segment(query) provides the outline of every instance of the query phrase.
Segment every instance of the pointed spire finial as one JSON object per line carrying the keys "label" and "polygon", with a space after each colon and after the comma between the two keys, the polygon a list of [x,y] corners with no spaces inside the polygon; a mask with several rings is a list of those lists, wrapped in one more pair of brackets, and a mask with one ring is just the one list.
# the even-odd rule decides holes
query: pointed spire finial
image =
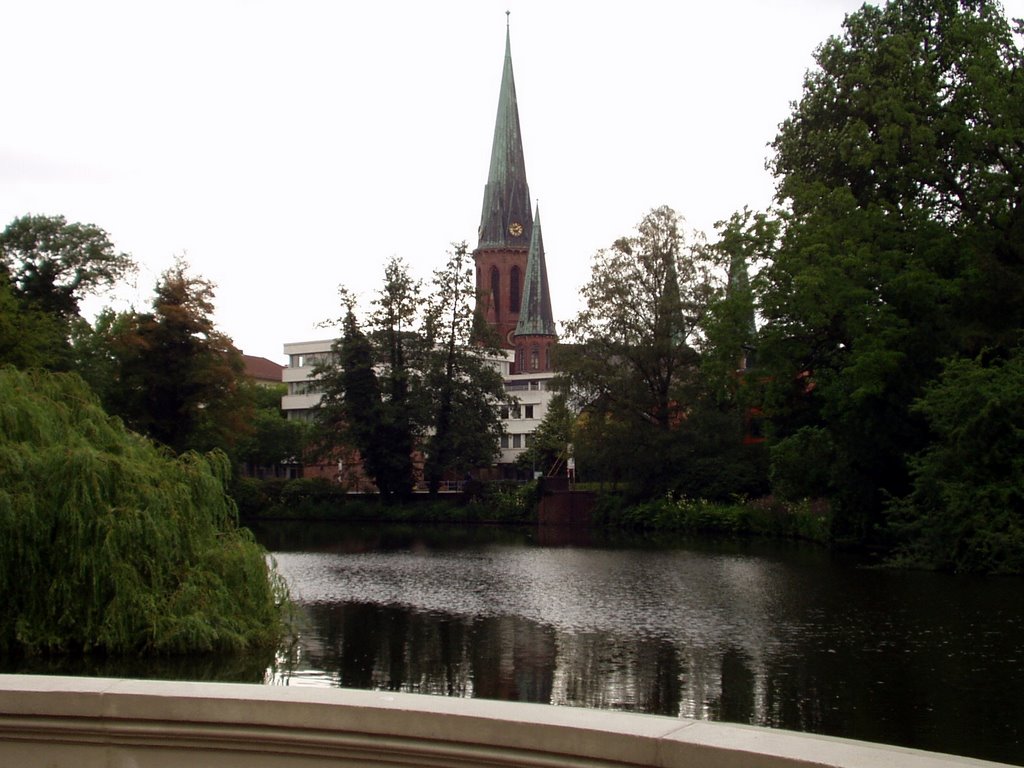
{"label": "pointed spire finial", "polygon": [[510,10],[506,10],[506,22],[507,30],[510,26]]}
{"label": "pointed spire finial", "polygon": [[[478,231],[479,247],[511,247],[517,250],[527,250],[532,222],[529,192],[526,175],[512,64],[510,33],[507,28],[501,82],[488,178],[485,188],[480,227]],[[506,11],[508,19],[511,11]]]}

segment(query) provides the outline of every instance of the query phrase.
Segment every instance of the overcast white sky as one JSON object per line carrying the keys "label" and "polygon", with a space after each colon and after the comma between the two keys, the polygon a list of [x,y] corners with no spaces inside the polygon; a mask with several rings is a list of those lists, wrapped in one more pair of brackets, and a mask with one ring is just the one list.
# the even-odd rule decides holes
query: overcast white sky
{"label": "overcast white sky", "polygon": [[[789,114],[817,44],[840,31],[844,15],[861,7],[857,0],[733,0],[719,3],[636,0],[615,3],[530,0],[463,0],[459,2],[187,0],[173,2],[9,0],[0,4],[0,61],[3,125],[0,135],[0,227],[29,212],[97,224],[141,264],[134,303],[146,309],[159,274],[180,254],[217,286],[217,323],[243,351],[283,362],[283,343],[330,337],[317,323],[338,315],[336,288],[341,283],[370,297],[391,254],[402,257],[424,279],[443,262],[450,241],[466,240],[474,247],[489,159],[504,47],[506,10],[510,8],[512,49],[530,192],[540,203],[555,315],[561,321],[575,314],[593,252],[625,234],[652,207],[667,203],[686,217],[689,226],[711,234],[714,222],[747,205],[758,210],[769,205],[774,184],[763,166],[777,125]],[[1024,0],[1006,2],[1008,16],[1024,16]]]}

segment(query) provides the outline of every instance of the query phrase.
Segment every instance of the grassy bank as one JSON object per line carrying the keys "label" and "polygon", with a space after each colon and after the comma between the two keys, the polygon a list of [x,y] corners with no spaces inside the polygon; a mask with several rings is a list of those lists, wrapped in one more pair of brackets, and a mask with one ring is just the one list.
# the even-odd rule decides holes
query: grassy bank
{"label": "grassy bank", "polygon": [[827,503],[818,501],[785,502],[768,498],[756,500],[725,503],[694,499],[673,499],[668,497],[644,502],[628,502],[619,496],[608,494],[599,497],[594,513],[594,524],[616,528],[693,535],[734,536],[760,536],[773,538],[802,539],[825,544],[830,542],[831,516]]}
{"label": "grassy bank", "polygon": [[497,483],[469,485],[464,494],[443,494],[437,497],[418,493],[402,504],[383,504],[378,496],[367,494],[349,494],[339,485],[323,479],[259,480],[240,478],[233,485],[233,493],[243,520],[315,520],[358,523],[371,522],[388,522],[524,524],[536,522],[536,486],[531,485]]}
{"label": "grassy bank", "polygon": [[[384,505],[377,496],[348,494],[341,486],[322,479],[276,480],[263,481],[243,478],[235,481],[234,494],[243,518],[247,520],[315,520],[360,523],[462,523],[531,524],[537,521],[537,486],[531,483],[525,485],[496,483],[470,487],[466,494],[443,495],[437,498],[419,494],[404,504]],[[782,502],[769,499],[726,504],[700,500],[663,498],[644,502],[628,501],[620,494],[599,494],[593,517],[593,526],[602,528],[693,535],[757,536],[808,540],[828,544],[831,521],[827,504],[820,502]]]}

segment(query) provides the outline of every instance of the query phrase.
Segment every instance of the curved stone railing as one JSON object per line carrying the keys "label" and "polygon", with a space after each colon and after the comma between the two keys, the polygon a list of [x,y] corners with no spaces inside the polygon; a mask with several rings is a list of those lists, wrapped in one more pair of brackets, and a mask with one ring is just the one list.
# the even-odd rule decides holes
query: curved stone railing
{"label": "curved stone railing", "polygon": [[850,768],[943,768],[996,765],[970,759],[776,730],[663,717],[539,705],[382,692],[206,683],[186,683],[85,678],[0,675],[0,766],[69,766],[76,768],[165,768],[170,766],[250,768],[336,766],[433,766],[447,768],[486,766],[577,766],[638,766],[722,768],[807,768],[811,765]]}

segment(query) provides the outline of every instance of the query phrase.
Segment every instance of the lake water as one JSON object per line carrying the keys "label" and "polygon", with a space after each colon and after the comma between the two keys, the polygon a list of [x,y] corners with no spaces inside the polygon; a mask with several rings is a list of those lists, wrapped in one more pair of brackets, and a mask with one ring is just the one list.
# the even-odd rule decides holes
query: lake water
{"label": "lake water", "polygon": [[810,546],[761,542],[653,542],[640,539],[595,542],[532,529],[359,528],[302,524],[273,524],[255,530],[273,553],[300,609],[301,633],[292,655],[279,658],[265,679],[274,684],[337,686],[513,700],[612,709],[755,724],[869,740],[1024,764],[1024,581],[876,570]]}

